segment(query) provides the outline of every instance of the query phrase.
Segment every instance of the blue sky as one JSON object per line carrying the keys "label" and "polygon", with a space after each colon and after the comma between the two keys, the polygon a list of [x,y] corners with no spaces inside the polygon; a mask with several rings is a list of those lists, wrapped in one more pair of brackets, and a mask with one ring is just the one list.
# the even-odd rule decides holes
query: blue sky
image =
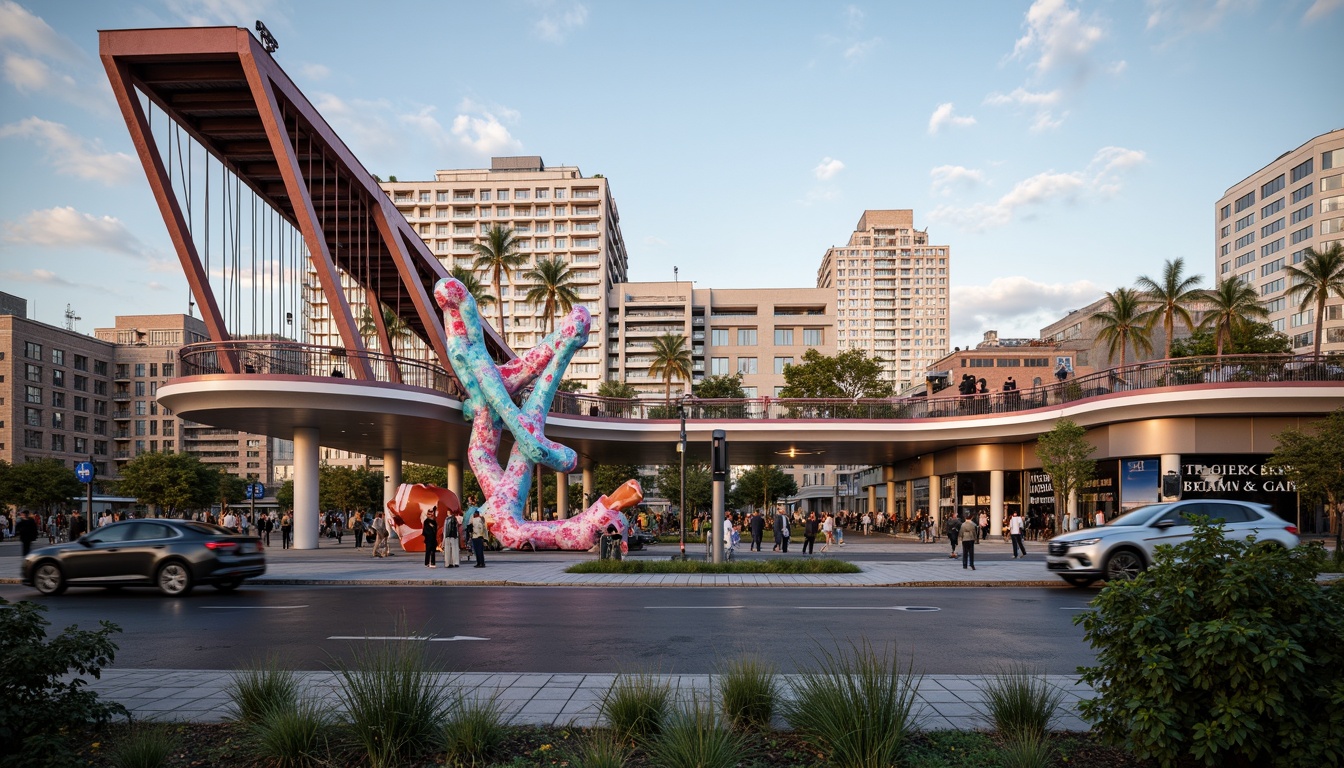
{"label": "blue sky", "polygon": [[988,328],[1007,336],[1034,336],[1044,324],[1180,257],[1207,281],[1213,274],[1213,204],[1226,188],[1316,135],[1344,126],[1344,0],[1039,0],[1032,2],[613,2],[554,0],[347,2],[340,0],[163,0],[140,2],[0,0],[0,290],[27,297],[36,319],[60,325],[67,302],[81,318],[79,331],[112,324],[113,315],[186,311],[188,291],[97,57],[98,29],[266,23],[281,43],[275,56],[371,171],[405,180],[431,178],[436,169],[485,167],[493,154],[532,154],[609,178],[619,208],[634,280],[671,280],[673,267],[700,287],[811,287],[826,247],[844,242],[865,208],[911,208],[934,242],[952,247],[953,345],[974,344]]}

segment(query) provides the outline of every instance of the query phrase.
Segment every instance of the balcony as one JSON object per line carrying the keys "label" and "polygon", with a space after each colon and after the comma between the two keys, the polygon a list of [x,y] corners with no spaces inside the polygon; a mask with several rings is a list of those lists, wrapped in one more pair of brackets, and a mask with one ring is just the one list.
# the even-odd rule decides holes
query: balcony
{"label": "balcony", "polygon": [[127,450],[113,452],[113,457],[115,460],[122,461],[128,460],[132,458],[132,452]]}
{"label": "balcony", "polygon": [[127,430],[117,430],[113,435],[113,439],[119,441],[127,441],[131,439],[131,433]]}
{"label": "balcony", "polygon": [[115,402],[128,402],[132,400],[132,396],[130,392],[115,392],[110,398]]}
{"label": "balcony", "polygon": [[113,412],[112,417],[114,420],[123,421],[131,419],[131,414],[130,410],[122,409]]}

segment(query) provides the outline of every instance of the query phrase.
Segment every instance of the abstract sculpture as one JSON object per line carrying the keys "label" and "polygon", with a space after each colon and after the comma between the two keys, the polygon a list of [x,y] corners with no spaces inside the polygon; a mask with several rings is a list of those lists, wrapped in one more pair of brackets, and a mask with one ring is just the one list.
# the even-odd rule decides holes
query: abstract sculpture
{"label": "abstract sculpture", "polygon": [[402,484],[398,488],[395,498],[387,503],[386,520],[389,530],[396,533],[405,552],[425,552],[425,545],[422,534],[423,514],[431,508],[437,508],[438,531],[442,532],[446,530],[445,520],[450,513],[457,513],[461,511],[459,500],[453,492],[433,485],[423,484]]}
{"label": "abstract sculpture", "polygon": [[[544,437],[545,418],[567,366],[575,351],[586,343],[592,322],[586,307],[574,306],[555,330],[537,346],[503,365],[496,365],[486,350],[477,304],[460,281],[448,278],[439,281],[433,294],[444,312],[449,362],[467,393],[462,406],[464,417],[473,422],[467,458],[486,497],[483,509],[493,536],[510,549],[588,549],[594,544],[596,534],[612,523],[624,538],[628,527],[622,511],[643,499],[638,482],[631,480],[610,496],[603,496],[586,511],[563,521],[525,521],[522,514],[536,463],[565,474],[577,468],[577,456],[573,450]],[[506,465],[501,468],[497,456],[504,428],[515,438]],[[520,406],[512,398],[530,383],[534,386]]]}

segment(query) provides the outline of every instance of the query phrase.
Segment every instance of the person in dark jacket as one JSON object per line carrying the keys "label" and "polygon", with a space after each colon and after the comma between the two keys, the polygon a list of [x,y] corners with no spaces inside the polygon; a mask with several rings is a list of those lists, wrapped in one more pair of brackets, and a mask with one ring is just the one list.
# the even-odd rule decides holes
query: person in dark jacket
{"label": "person in dark jacket", "polygon": [[87,532],[87,524],[83,514],[71,514],[69,521],[68,541],[75,541]]}
{"label": "person in dark jacket", "polygon": [[15,528],[16,537],[20,540],[22,547],[21,556],[26,557],[32,549],[32,543],[38,538],[38,525],[32,514],[26,510],[22,510]]}
{"label": "person in dark jacket", "polygon": [[422,525],[423,538],[425,550],[425,565],[429,568],[436,568],[436,552],[439,544],[438,533],[437,508],[432,506],[423,516]]}
{"label": "person in dark jacket", "polygon": [[789,541],[789,523],[787,515],[782,512],[775,514],[774,525],[774,530],[777,550],[787,554]]}
{"label": "person in dark jacket", "polygon": [[815,541],[819,528],[819,524],[815,512],[810,512],[804,526],[804,541],[802,550],[804,554],[814,554],[814,549]]}
{"label": "person in dark jacket", "polygon": [[749,549],[760,552],[763,540],[764,524],[764,517],[758,509],[752,516],[749,523],[752,543]]}

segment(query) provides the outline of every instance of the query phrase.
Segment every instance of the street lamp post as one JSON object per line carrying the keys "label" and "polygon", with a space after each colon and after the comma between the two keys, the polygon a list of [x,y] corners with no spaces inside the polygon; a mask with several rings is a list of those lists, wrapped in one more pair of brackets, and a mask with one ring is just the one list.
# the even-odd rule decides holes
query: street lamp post
{"label": "street lamp post", "polygon": [[684,393],[679,403],[680,430],[678,450],[680,454],[680,504],[679,508],[680,560],[686,560],[686,535],[685,530],[686,514],[685,510],[686,502],[686,445],[687,441],[686,426],[686,409],[691,393]]}

